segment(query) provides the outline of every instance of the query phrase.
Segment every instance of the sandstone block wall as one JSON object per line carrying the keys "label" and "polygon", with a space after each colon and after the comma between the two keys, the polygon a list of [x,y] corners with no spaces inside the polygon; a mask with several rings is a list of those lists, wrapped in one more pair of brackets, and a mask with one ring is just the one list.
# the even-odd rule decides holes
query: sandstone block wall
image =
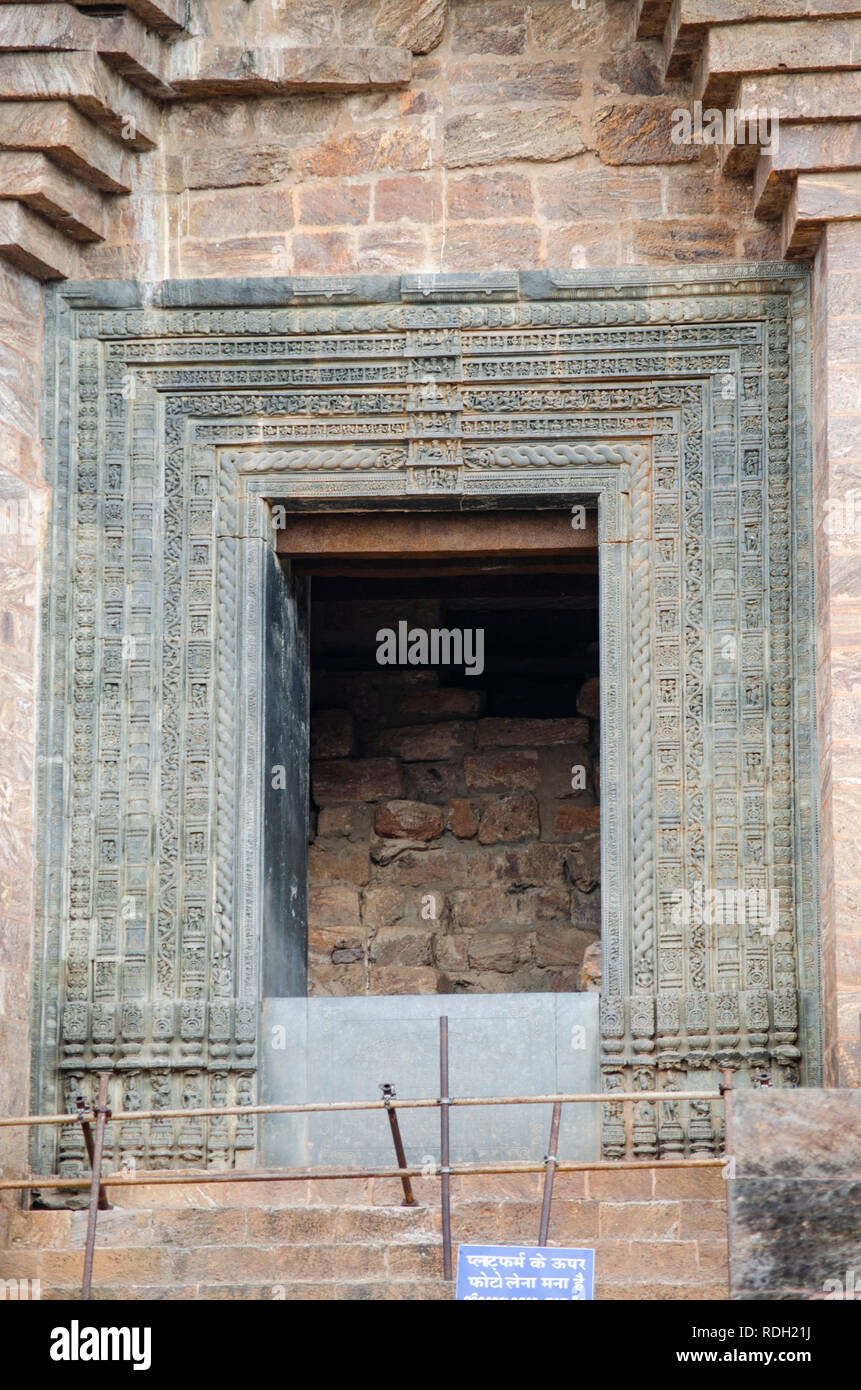
{"label": "sandstone block wall", "polygon": [[857,1300],[861,1287],[861,1098],[859,1090],[755,1090],[733,1092],[728,1127],[728,1145],[734,1159],[733,1178],[727,1184],[732,1298],[744,1300]]}
{"label": "sandstone block wall", "polygon": [[[441,683],[439,672],[323,673],[315,683],[316,710],[312,715],[312,795],[317,823],[309,854],[309,992],[313,994],[377,994],[578,990],[587,948],[593,970],[600,932],[600,834],[597,679],[572,687],[572,706],[584,711],[569,718],[485,718],[482,693]],[[582,790],[572,790],[572,765],[584,768]]]}
{"label": "sandstone block wall", "polygon": [[[772,257],[779,254],[779,223],[760,222],[752,215],[749,180],[722,176],[716,150],[672,143],[672,112],[689,99],[689,82],[661,82],[661,45],[636,38],[636,8],[618,0],[591,0],[580,10],[563,0],[502,4],[452,0],[433,50],[413,56],[408,78],[387,89],[383,73],[377,90],[315,91],[312,76],[286,98],[227,84],[217,98],[198,85],[184,102],[164,105],[157,152],[132,153],[134,193],[114,203],[107,239],[81,247],[83,275],[145,278],[453,271],[698,263]],[[288,45],[319,46],[333,64],[346,45],[415,42],[405,23],[410,6],[363,3],[196,6],[192,25],[210,45],[249,45],[255,54],[273,53]],[[354,85],[374,86],[367,63]]]}
{"label": "sandstone block wall", "polygon": [[[102,17],[103,49],[136,53],[121,79],[91,58],[93,19],[67,14],[67,39],[46,33],[39,5],[19,6],[17,49],[31,47],[35,56],[6,53],[4,74],[24,73],[23,90],[4,89],[0,118],[5,198],[0,209],[0,256],[32,246],[31,273],[145,277],[200,276],[674,264],[766,257],[796,248],[795,225],[804,223],[803,254],[809,254],[827,226],[816,268],[817,391],[815,432],[820,502],[818,598],[822,640],[819,680],[823,841],[824,962],[827,997],[826,1057],[832,1079],[859,1083],[859,964],[854,769],[858,565],[851,533],[838,545],[825,529],[826,499],[851,496],[857,463],[858,273],[857,188],[844,174],[859,164],[857,82],[839,13],[803,28],[785,6],[765,34],[757,6],[596,0],[577,11],[564,0],[495,4],[464,0],[416,5],[359,0],[320,5],[132,0],[119,38]],[[34,553],[2,536],[2,606],[4,796],[11,809],[2,826],[4,890],[0,963],[0,1109],[22,1109],[30,939],[30,790],[35,753]],[[343,44],[416,54],[408,82],[395,59],[343,74],[274,95],[261,94],[237,68],[215,97],[199,85],[186,100],[152,106],[184,45],[200,41],[241,51],[320,45],[332,56]],[[39,492],[40,301],[35,279],[8,266],[0,272],[3,486],[13,499]],[[758,90],[779,105],[784,123],[779,154],[758,157],[753,175],[733,176],[737,161],[669,142],[670,112],[693,98],[715,99],[715,82],[770,72]],[[150,150],[119,136],[124,107],[137,110],[158,141]],[[840,186],[823,199],[822,170],[837,168]],[[86,49],[87,63],[58,57],[58,49]],[[844,70],[775,74],[785,65]],[[162,45],[145,25],[178,41]]]}
{"label": "sandstone block wall", "polygon": [[813,437],[816,516],[816,596],[819,619],[817,661],[820,756],[823,922],[822,950],[825,1009],[824,1057],[826,1085],[861,1086],[861,846],[857,833],[861,803],[861,695],[861,562],[861,412],[861,223],[829,224],[816,258],[814,278],[814,401],[817,407]]}
{"label": "sandstone block wall", "polygon": [[[0,1115],[29,1113],[29,1008],[33,915],[34,871],[32,852],[36,721],[35,696],[38,608],[38,568],[44,533],[45,492],[40,479],[39,370],[41,347],[41,290],[36,281],[11,267],[0,265],[0,479]],[[27,1134],[23,1130],[0,1130],[0,1171],[11,1177],[26,1171]]]}
{"label": "sandstone block wall", "polygon": [[[258,1300],[432,1300],[453,1298],[453,1286],[443,1283],[439,1179],[414,1180],[418,1208],[402,1208],[400,1183],[384,1180],[208,1185],[109,1189],[117,1209],[99,1215],[99,1237],[94,1263],[93,1297],[105,1299]],[[548,1236],[551,1245],[595,1248],[596,1300],[722,1300],[727,1298],[726,1186],[718,1169],[662,1170],[656,1166],[635,1171],[557,1174]],[[40,1279],[42,1299],[75,1299],[79,1294],[86,1221],[85,1212],[37,1211],[0,1215],[0,1278]],[[455,1252],[459,1243],[534,1244],[539,1230],[542,1176],[532,1174],[452,1178],[452,1232]]]}

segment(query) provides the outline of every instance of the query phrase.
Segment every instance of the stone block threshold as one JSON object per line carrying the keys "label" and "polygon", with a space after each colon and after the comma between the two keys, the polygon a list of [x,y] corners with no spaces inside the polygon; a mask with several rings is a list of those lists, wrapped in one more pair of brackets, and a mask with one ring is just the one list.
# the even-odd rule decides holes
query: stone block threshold
{"label": "stone block threshold", "polygon": [[[414,1179],[418,1208],[403,1208],[400,1183],[385,1179],[178,1185],[124,1189],[120,1204],[99,1216],[91,1298],[102,1301],[174,1300],[427,1301],[453,1299],[455,1286],[443,1281],[439,1180]],[[549,1244],[595,1248],[597,1300],[721,1300],[727,1298],[725,1186],[717,1169],[660,1171],[656,1168],[556,1175]],[[42,1300],[79,1299],[87,1216],[85,1210],[0,1210],[0,1278],[39,1279]],[[453,1178],[452,1223],[455,1250],[460,1243],[537,1244],[543,1178],[539,1173]]]}

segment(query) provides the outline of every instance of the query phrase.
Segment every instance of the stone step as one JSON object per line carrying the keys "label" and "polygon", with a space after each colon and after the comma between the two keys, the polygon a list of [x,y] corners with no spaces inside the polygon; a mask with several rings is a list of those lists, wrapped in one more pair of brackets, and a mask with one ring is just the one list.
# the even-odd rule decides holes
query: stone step
{"label": "stone step", "polygon": [[769,153],[761,152],[755,168],[753,179],[753,207],[756,217],[771,219],[780,215],[790,196],[798,173],[836,171],[861,168],[861,122],[844,121],[813,124],[786,125],[781,131],[777,149]]}
{"label": "stone step", "polygon": [[130,193],[133,178],[131,156],[98,126],[84,116],[68,101],[0,101],[0,147],[17,150],[41,151],[83,181],[105,192]]}
{"label": "stone step", "polygon": [[787,22],[760,22],[712,28],[708,30],[693,79],[692,97],[703,101],[704,106],[722,106],[731,100],[739,78],[746,75],[798,72],[806,70],[826,71],[857,68],[861,54],[861,19],[835,19],[826,20]]}
{"label": "stone step", "polygon": [[[280,1301],[441,1301],[454,1299],[454,1285],[438,1281],[385,1280],[348,1282],[344,1281],[321,1282],[292,1280],[288,1282],[253,1282],[141,1285],[92,1285],[91,1296],[93,1301]],[[71,1284],[43,1290],[41,1296],[44,1301],[77,1301],[80,1297],[80,1286]]]}
{"label": "stone step", "polygon": [[[114,1209],[100,1213],[98,1221],[98,1247],[144,1248],[150,1245],[254,1244],[258,1245],[384,1241],[418,1242],[438,1239],[441,1231],[439,1209],[426,1208],[322,1206],[318,1207],[196,1209],[151,1211]],[[9,1249],[84,1249],[88,1212],[39,1212],[11,1213],[7,1238]]]}
{"label": "stone step", "polygon": [[0,54],[0,92],[5,100],[67,100],[130,149],[139,151],[154,148],[158,127],[158,109],[151,99],[107,67],[96,53],[13,52]]}
{"label": "stone step", "polygon": [[0,8],[0,51],[95,51],[109,66],[154,98],[174,95],[164,79],[168,58],[168,51],[162,39],[148,29],[137,16],[129,14],[114,17],[83,14],[68,3],[46,3],[37,5],[19,2],[3,4]]}
{"label": "stone step", "polygon": [[106,235],[106,216],[103,196],[52,163],[42,152],[0,151],[0,199],[16,198],[74,239],[82,241],[102,240]]}
{"label": "stone step", "polygon": [[[93,1294],[100,1299],[439,1299],[452,1297],[442,1278],[442,1246],[438,1180],[415,1180],[422,1206],[404,1209],[398,1182],[388,1179],[359,1183],[243,1184],[127,1189],[122,1195],[137,1200],[99,1215]],[[726,1232],[725,1187],[718,1169],[604,1172],[557,1174],[549,1233],[550,1245],[595,1248],[601,1298],[726,1298]],[[40,1279],[43,1298],[78,1297],[87,1219],[85,1211],[0,1211],[0,1279]],[[455,1251],[461,1243],[517,1245],[537,1244],[542,1190],[541,1174],[509,1174],[453,1179],[452,1235]],[[160,1203],[169,1192],[180,1204],[151,1205],[153,1192]],[[283,1202],[286,1188],[292,1189],[293,1204]]]}
{"label": "stone step", "polygon": [[56,230],[18,201],[0,201],[0,257],[41,280],[72,278],[77,272],[77,254],[73,243],[61,232]]}

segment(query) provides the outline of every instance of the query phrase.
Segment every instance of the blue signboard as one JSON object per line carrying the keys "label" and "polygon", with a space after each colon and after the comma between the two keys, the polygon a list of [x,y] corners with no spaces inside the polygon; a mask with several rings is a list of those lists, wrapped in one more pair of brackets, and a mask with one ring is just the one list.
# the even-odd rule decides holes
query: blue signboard
{"label": "blue signboard", "polygon": [[586,1301],[594,1299],[594,1250],[556,1247],[529,1247],[461,1245],[458,1251],[456,1300],[508,1300],[512,1299]]}

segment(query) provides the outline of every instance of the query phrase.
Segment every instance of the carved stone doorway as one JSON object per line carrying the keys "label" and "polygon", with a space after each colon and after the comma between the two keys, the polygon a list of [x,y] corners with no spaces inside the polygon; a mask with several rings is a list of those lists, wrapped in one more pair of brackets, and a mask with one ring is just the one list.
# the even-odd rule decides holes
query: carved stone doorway
{"label": "carved stone doorway", "polygon": [[[289,585],[277,556],[275,510],[400,510],[598,506],[602,664],[602,1043],[605,1086],[666,1087],[667,1102],[642,1106],[630,1132],[609,1100],[603,1126],[606,1153],[712,1152],[722,1138],[718,1106],[680,1107],[670,1096],[678,1085],[709,1086],[721,1064],[780,1085],[817,1084],[820,1060],[809,428],[809,307],[806,271],[782,264],[689,270],[195,284],[65,286],[49,291],[48,335],[54,347],[45,412],[52,505],[42,629],[39,912],[34,1019],[36,1108],[52,1113],[108,1062],[122,1073],[113,1108],[242,1104],[257,1094],[269,895],[284,896],[264,825],[266,727],[276,712],[264,674],[268,634],[289,628]],[[134,1125],[111,1142],[143,1163],[250,1161],[259,1148],[253,1120]],[[697,908],[697,892],[765,894],[777,917],[715,921]],[[82,1161],[73,1127],[60,1138],[60,1163],[70,1172]],[[55,1162],[50,1136],[38,1135],[36,1163]]]}

